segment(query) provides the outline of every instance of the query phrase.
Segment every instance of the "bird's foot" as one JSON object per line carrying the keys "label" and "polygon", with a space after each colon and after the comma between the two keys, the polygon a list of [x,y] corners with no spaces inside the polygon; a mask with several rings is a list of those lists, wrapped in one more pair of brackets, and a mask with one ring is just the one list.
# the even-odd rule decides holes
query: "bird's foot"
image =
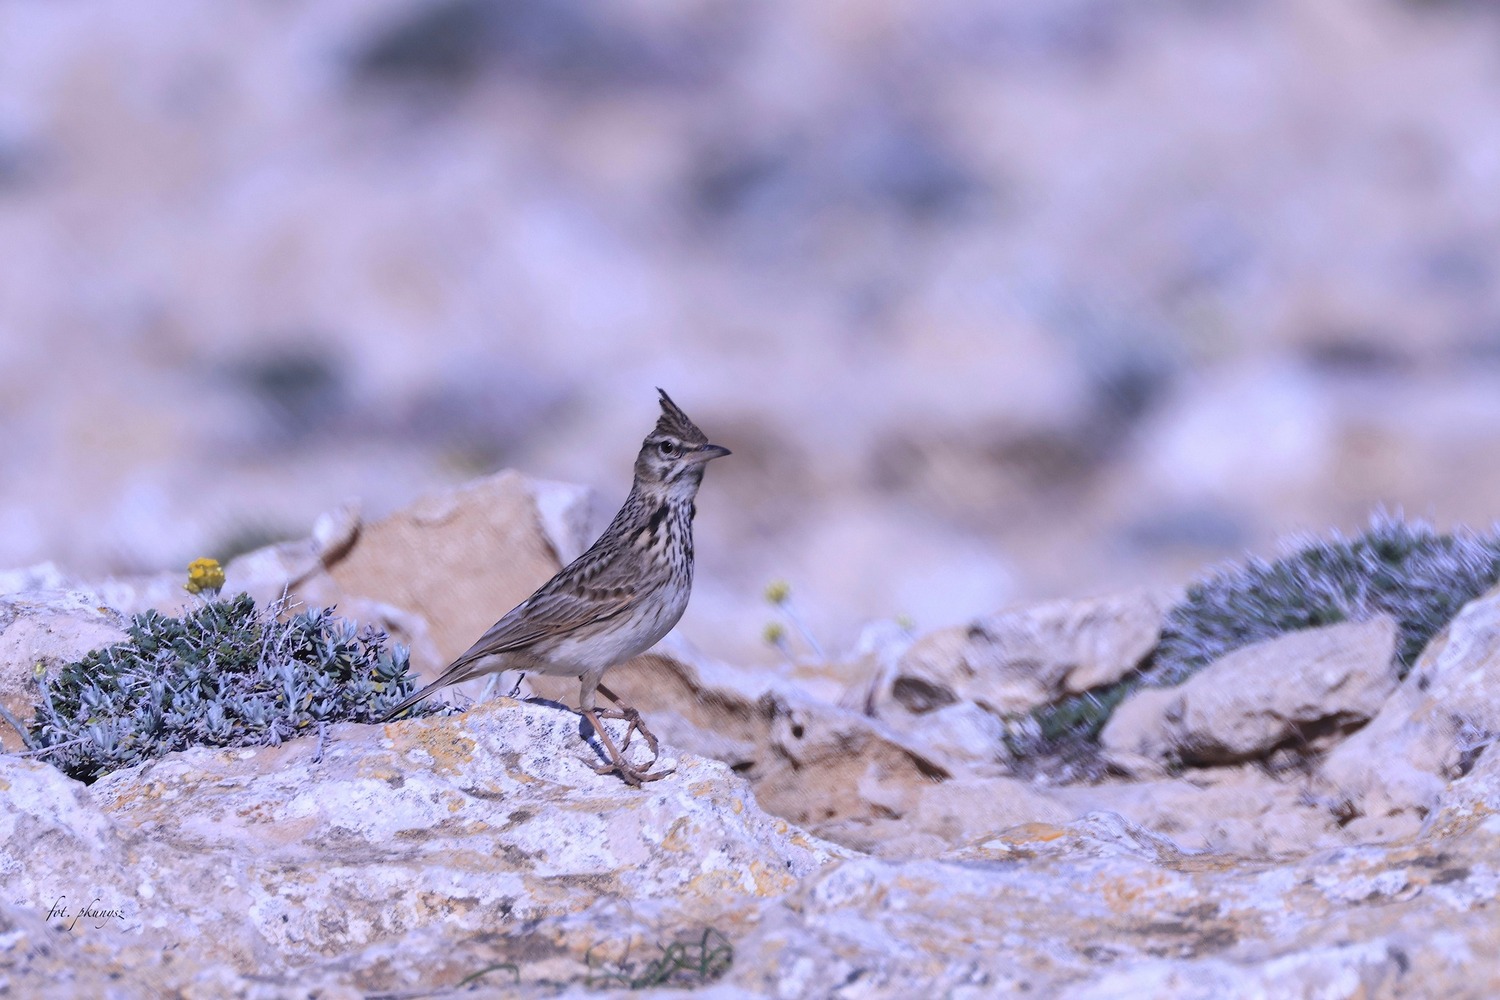
{"label": "bird's foot", "polygon": [[647,742],[653,756],[652,765],[659,758],[659,747],[657,739],[646,725],[637,709],[626,706],[621,706],[616,708],[600,710],[598,714],[601,718],[628,721],[629,725],[619,749],[622,753],[628,749],[634,733],[640,732]]}
{"label": "bird's foot", "polygon": [[644,769],[638,768],[626,761],[622,758],[615,762],[595,766],[595,773],[602,775],[618,773],[625,782],[633,787],[638,787],[645,782],[658,780],[672,774],[675,768],[654,772],[649,771],[650,764]]}
{"label": "bird's foot", "polygon": [[[582,713],[589,721],[598,735],[610,759],[608,763],[601,764],[595,767],[596,773],[603,775],[617,772],[627,784],[638,788],[643,782],[658,780],[670,774],[674,769],[653,772],[649,769],[656,764],[658,755],[656,739],[645,726],[635,709],[622,708],[602,711],[605,717],[627,720],[631,723],[621,747],[618,749],[592,709],[581,709]],[[637,767],[625,759],[622,750],[628,747],[631,735],[637,729],[644,735],[653,753],[652,761],[642,767]]]}

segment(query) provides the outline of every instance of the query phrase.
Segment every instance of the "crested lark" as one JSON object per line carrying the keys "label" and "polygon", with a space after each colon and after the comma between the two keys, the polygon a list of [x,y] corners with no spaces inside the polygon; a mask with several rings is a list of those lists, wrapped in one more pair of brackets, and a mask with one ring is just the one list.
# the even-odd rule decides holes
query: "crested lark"
{"label": "crested lark", "polygon": [[[696,425],[659,388],[662,416],[637,455],[631,492],[607,529],[591,547],[498,621],[432,683],[403,701],[385,717],[389,720],[446,685],[506,670],[581,677],[580,709],[598,735],[612,762],[598,769],[600,774],[616,771],[631,785],[663,777],[667,772],[649,773],[653,762],[639,769],[622,757],[631,735],[639,728],[655,754],[656,742],[633,708],[595,712],[595,694],[606,670],[649,649],[672,629],[687,607],[692,581],[694,500],[707,462],[730,452],[709,442]],[[599,714],[631,721],[620,750],[599,721]]]}

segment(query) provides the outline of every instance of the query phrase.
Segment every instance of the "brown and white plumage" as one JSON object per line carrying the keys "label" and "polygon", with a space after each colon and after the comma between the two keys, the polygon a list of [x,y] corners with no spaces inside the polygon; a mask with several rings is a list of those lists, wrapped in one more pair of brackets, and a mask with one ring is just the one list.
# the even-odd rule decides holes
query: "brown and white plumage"
{"label": "brown and white plumage", "polygon": [[[606,670],[649,649],[675,626],[686,608],[692,582],[694,501],[707,461],[730,453],[707,438],[661,389],[662,415],[637,456],[632,491],[607,529],[593,545],[484,633],[431,684],[399,703],[386,717],[390,719],[445,686],[503,670],[580,676],[580,708],[595,726],[622,775],[633,784],[654,777],[625,763],[595,718],[595,693]],[[640,728],[638,716],[628,713],[635,727]]]}

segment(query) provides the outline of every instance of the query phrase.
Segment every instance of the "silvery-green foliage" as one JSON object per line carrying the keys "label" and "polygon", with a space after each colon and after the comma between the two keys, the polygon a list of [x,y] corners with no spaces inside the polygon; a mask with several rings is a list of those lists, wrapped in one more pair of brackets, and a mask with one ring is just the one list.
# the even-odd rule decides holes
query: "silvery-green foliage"
{"label": "silvery-green foliage", "polygon": [[1277,561],[1252,559],[1191,586],[1184,601],[1167,614],[1160,643],[1141,679],[1150,686],[1177,685],[1202,667],[1236,649],[1295,630],[1386,615],[1398,623],[1397,661],[1403,677],[1433,636],[1465,605],[1500,580],[1500,539],[1462,531],[1441,535],[1430,525],[1377,514],[1368,530],[1353,539],[1318,540]]}
{"label": "silvery-green foliage", "polygon": [[405,648],[387,645],[385,634],[369,626],[362,630],[326,609],[283,616],[280,603],[261,611],[247,594],[208,601],[176,619],[151,611],[133,616],[126,641],[91,652],[41,682],[41,699],[31,726],[33,743],[49,761],[80,781],[91,782],[109,772],[191,746],[275,745],[333,722],[375,722],[415,688]]}
{"label": "silvery-green foliage", "polygon": [[1222,570],[1190,586],[1183,601],[1166,613],[1159,645],[1139,673],[1119,683],[1073,696],[1037,711],[1012,727],[1011,751],[1018,755],[1072,756],[1096,739],[1114,708],[1137,688],[1179,685],[1202,667],[1237,649],[1296,630],[1387,615],[1398,623],[1396,662],[1403,677],[1432,638],[1462,607],[1500,581],[1500,537],[1463,531],[1442,535],[1430,525],[1377,513],[1368,529],[1351,540],[1337,536],[1312,542],[1275,561],[1253,558]]}

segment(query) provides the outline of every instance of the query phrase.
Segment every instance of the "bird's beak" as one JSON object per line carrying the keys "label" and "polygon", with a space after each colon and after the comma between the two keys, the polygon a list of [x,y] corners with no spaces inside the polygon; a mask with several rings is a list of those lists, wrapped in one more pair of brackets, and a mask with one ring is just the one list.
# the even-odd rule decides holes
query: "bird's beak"
{"label": "bird's beak", "polygon": [[695,462],[702,463],[731,454],[729,449],[713,444],[705,444],[698,447],[691,453],[691,457]]}

